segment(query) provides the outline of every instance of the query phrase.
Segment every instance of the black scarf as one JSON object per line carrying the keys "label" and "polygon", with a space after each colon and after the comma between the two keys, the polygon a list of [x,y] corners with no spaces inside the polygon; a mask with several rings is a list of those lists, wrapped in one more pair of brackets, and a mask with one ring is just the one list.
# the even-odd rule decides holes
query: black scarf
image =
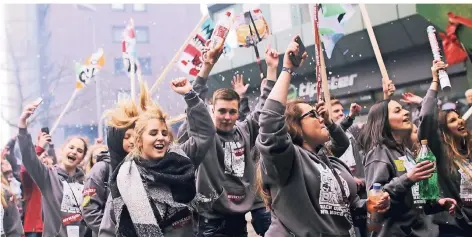
{"label": "black scarf", "polygon": [[[175,218],[180,218],[184,215],[188,215],[188,209],[184,209],[181,213],[176,214],[168,219],[162,218],[153,202],[153,198],[150,190],[158,184],[165,185],[170,188],[174,201],[181,203],[189,203],[196,196],[195,173],[195,167],[191,161],[180,148],[175,149],[170,149],[163,158],[156,160],[144,160],[139,157],[132,157],[128,156],[123,162],[121,162],[113,174],[110,181],[110,187],[117,223],[116,227],[118,232],[118,236],[161,236],[163,229],[171,224]],[[147,196],[143,198],[143,202],[150,202],[144,206],[151,207],[154,216],[150,215],[146,223],[153,222],[157,222],[157,225],[142,224],[132,218],[134,212],[141,212],[141,210],[131,203],[127,205],[125,196],[139,193],[132,190],[139,190],[135,187],[131,187],[124,193],[120,193],[119,186],[117,182],[118,174],[124,178],[132,169],[126,170],[127,167],[133,166],[134,162],[136,169],[140,176],[130,178],[140,180],[138,186],[142,183]]]}
{"label": "black scarf", "polygon": [[149,187],[151,187],[155,184],[166,184],[171,190],[173,198],[176,202],[183,203],[188,203],[196,196],[195,173],[195,168],[190,159],[174,152],[168,152],[164,158],[155,160],[147,160],[141,159],[135,160],[142,177],[146,182]]}

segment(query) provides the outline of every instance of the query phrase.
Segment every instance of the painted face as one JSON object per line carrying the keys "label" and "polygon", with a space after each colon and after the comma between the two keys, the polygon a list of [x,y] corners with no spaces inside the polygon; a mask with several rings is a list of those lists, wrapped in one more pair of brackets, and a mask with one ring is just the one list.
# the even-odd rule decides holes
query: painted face
{"label": "painted face", "polygon": [[464,120],[455,112],[450,112],[449,114],[448,112],[446,119],[447,123],[447,127],[449,131],[453,136],[454,137],[459,138],[466,137],[467,135],[467,129],[466,129]]}
{"label": "painted face", "polygon": [[144,159],[158,159],[163,158],[168,150],[171,140],[170,133],[167,126],[163,121],[156,119],[149,120],[145,130],[142,135],[141,139],[142,145],[141,143],[142,154]]}
{"label": "painted face", "polygon": [[228,132],[232,130],[239,116],[239,105],[238,100],[233,100],[229,101],[227,100],[223,100],[219,99],[221,100],[216,100],[216,101],[213,107],[213,117],[215,125],[216,128],[221,131]]}
{"label": "painted face", "polygon": [[409,117],[409,113],[407,110],[403,109],[401,105],[397,102],[393,100],[391,100],[388,105],[388,109],[389,123],[392,130],[393,131],[407,131],[411,129],[412,129],[412,124]]}
{"label": "painted face", "polygon": [[84,158],[85,145],[83,141],[81,139],[75,138],[74,138],[63,148],[62,153],[62,162],[66,168],[76,168]]}
{"label": "painted face", "polygon": [[304,139],[312,144],[316,146],[324,143],[329,141],[329,132],[324,124],[324,120],[316,114],[314,108],[310,105],[305,103],[301,103],[297,105],[302,110],[302,116],[300,121],[303,133]]}

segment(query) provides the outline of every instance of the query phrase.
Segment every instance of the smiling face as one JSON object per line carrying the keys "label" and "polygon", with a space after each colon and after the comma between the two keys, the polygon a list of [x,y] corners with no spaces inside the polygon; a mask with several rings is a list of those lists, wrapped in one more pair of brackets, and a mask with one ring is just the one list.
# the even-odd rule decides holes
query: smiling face
{"label": "smiling face", "polygon": [[305,103],[301,103],[297,105],[301,111],[302,116],[300,118],[300,122],[303,134],[304,140],[314,147],[329,141],[329,132],[326,127],[322,118],[318,116],[313,112],[314,108],[310,105]]}
{"label": "smiling face", "polygon": [[147,124],[139,140],[139,148],[144,159],[158,159],[163,158],[168,150],[171,139],[171,135],[166,124],[163,121],[156,118],[148,120]]}
{"label": "smiling face", "polygon": [[392,132],[401,131],[408,131],[412,129],[412,124],[409,117],[409,113],[407,110],[403,109],[401,105],[397,102],[393,100],[391,100],[388,104],[388,118],[390,127],[392,130]]}
{"label": "smiling face", "polygon": [[62,150],[62,162],[65,168],[70,169],[76,168],[84,158],[86,147],[85,148],[86,145],[83,140],[82,140],[78,138],[73,138],[68,142]]}
{"label": "smiling face", "polygon": [[463,119],[455,112],[451,112],[447,113],[446,118],[448,132],[454,137],[457,138],[463,138],[467,136],[467,130],[465,127],[465,123]]}

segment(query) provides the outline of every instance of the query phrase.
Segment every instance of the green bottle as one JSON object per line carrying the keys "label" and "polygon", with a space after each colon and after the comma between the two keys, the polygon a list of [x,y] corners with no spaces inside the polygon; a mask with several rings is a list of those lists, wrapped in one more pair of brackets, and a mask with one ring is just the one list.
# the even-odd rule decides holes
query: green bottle
{"label": "green bottle", "polygon": [[[419,181],[419,194],[420,198],[427,201],[430,200],[438,200],[439,198],[439,191],[437,174],[437,170],[435,170],[431,177],[428,179],[423,180]],[[419,154],[417,158],[417,163],[420,163],[424,161],[436,162],[436,158],[429,148],[427,140],[421,140],[421,148]]]}

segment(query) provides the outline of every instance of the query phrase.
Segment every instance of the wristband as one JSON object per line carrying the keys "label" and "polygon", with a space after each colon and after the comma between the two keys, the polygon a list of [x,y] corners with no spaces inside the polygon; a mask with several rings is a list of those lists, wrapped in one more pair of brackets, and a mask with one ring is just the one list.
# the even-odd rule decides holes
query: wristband
{"label": "wristband", "polygon": [[282,73],[284,71],[288,73],[293,77],[295,77],[297,74],[289,68],[285,67],[283,67],[282,69]]}

